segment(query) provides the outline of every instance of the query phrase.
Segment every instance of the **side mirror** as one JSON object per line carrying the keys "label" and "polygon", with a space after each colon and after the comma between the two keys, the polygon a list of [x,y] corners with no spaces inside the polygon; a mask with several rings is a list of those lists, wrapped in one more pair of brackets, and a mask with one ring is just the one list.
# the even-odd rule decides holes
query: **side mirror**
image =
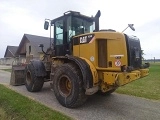
{"label": "side mirror", "polygon": [[48,30],[49,24],[48,20],[47,22],[46,20],[44,24],[44,29],[47,30]]}
{"label": "side mirror", "polygon": [[135,31],[135,29],[134,26],[133,28],[134,24],[128,24],[129,27],[134,31]]}

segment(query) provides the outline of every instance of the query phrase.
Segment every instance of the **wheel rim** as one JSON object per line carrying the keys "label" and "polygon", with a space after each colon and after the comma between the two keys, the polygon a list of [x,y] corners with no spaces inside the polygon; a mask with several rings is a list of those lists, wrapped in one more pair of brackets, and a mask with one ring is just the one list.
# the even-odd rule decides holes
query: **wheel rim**
{"label": "wheel rim", "polygon": [[32,83],[31,82],[31,74],[28,70],[26,78],[27,85],[28,84]]}
{"label": "wheel rim", "polygon": [[60,77],[58,85],[58,88],[61,95],[66,97],[70,95],[72,88],[71,80],[67,77],[69,76],[65,76],[65,75],[61,77]]}

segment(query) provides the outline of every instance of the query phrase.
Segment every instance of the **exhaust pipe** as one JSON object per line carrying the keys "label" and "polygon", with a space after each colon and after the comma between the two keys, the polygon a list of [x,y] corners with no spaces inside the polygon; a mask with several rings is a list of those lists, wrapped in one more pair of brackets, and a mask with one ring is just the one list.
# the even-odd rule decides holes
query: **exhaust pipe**
{"label": "exhaust pipe", "polygon": [[94,18],[95,22],[95,31],[99,31],[99,18],[101,15],[101,13],[99,9],[98,11]]}

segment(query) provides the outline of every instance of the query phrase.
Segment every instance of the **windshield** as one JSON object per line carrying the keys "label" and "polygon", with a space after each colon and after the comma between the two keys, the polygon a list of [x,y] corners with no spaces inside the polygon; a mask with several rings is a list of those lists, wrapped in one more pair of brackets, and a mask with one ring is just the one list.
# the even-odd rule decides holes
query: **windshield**
{"label": "windshield", "polygon": [[54,29],[55,34],[54,38],[55,36],[54,40],[55,38],[55,43],[56,45],[60,45],[64,44],[63,42],[63,38],[65,35],[67,43],[69,43],[71,39],[72,36],[76,36],[81,34],[90,33],[94,31],[95,29],[95,25],[94,21],[85,19],[78,17],[71,16],[67,17],[67,18],[65,23],[63,19],[59,20],[57,20],[54,24],[55,29]]}
{"label": "windshield", "polygon": [[71,30],[74,34],[72,35],[78,35],[86,33],[90,33],[94,31],[95,27],[95,25],[93,21],[88,21],[84,19],[76,17],[73,17],[72,20],[72,26]]}

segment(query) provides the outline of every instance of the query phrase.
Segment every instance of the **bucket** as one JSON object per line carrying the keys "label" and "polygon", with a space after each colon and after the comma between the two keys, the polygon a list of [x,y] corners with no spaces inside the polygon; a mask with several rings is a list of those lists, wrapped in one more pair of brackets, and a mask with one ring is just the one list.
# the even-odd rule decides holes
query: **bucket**
{"label": "bucket", "polygon": [[10,81],[10,85],[15,85],[13,86],[18,85],[24,85],[25,75],[25,65],[12,65],[12,69]]}

